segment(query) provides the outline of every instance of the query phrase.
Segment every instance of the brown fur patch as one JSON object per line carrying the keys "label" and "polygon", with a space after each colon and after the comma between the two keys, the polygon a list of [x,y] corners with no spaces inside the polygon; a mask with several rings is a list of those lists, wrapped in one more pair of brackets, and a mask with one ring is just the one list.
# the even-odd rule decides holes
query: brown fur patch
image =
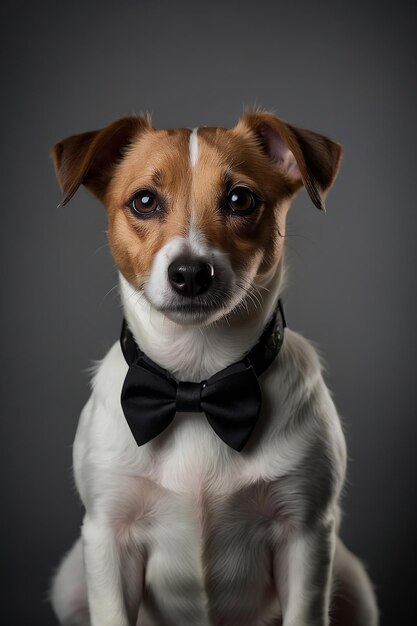
{"label": "brown fur patch", "polygon": [[[195,170],[193,188],[196,210],[197,222],[210,244],[229,254],[233,269],[250,268],[255,262],[259,269],[259,274],[267,273],[277,263],[282,247],[282,237],[285,227],[285,215],[293,189],[284,178],[277,173],[276,169],[249,134],[241,132],[237,129],[217,129],[199,129],[200,157]],[[229,187],[242,184],[255,192],[264,201],[252,215],[244,216],[219,211],[219,202],[227,190],[224,183],[225,174],[229,181]]]}
{"label": "brown fur patch", "polygon": [[[261,135],[266,127],[279,135],[290,147],[296,159],[304,183],[314,203],[322,208],[322,198],[336,176],[341,154],[341,147],[321,135],[289,126],[269,113],[247,113],[234,129],[198,128],[198,157],[195,167],[191,166],[189,149],[190,129],[154,130],[149,121],[140,117],[122,118],[102,130],[71,137],[56,145],[52,152],[58,178],[64,193],[64,202],[69,200],[80,184],[85,184],[107,205],[109,222],[108,234],[111,248],[117,265],[127,280],[139,288],[148,277],[155,254],[175,236],[188,236],[191,222],[210,245],[227,254],[234,269],[245,273],[250,280],[261,280],[275,268],[281,257],[286,214],[293,196],[300,186],[302,181],[291,181],[267,152]],[[252,214],[243,216],[233,213],[224,206],[231,187],[245,184],[263,200]],[[127,205],[135,192],[144,189],[154,192],[160,200],[161,210],[146,220],[134,214]]]}
{"label": "brown fur patch", "polygon": [[[173,131],[160,130],[144,132],[132,145],[116,170],[105,199],[108,208],[109,226],[108,235],[113,255],[120,270],[128,281],[138,286],[142,284],[149,274],[153,259],[158,250],[175,236],[183,236],[187,234],[190,215],[190,207],[191,169],[188,152],[189,131],[184,128]],[[153,190],[160,200],[162,210],[158,216],[142,219],[134,215],[127,205],[134,192],[143,189]]]}
{"label": "brown fur patch", "polygon": [[[105,198],[109,213],[109,239],[115,260],[126,279],[139,286],[148,277],[155,253],[175,236],[188,236],[192,214],[194,224],[209,244],[228,254],[234,269],[250,268],[254,263],[261,274],[267,273],[277,263],[281,250],[285,224],[285,215],[293,189],[285,179],[277,173],[276,169],[249,134],[220,128],[205,128],[198,131],[199,156],[195,167],[191,167],[189,152],[189,131],[185,129],[170,131],[146,131],[140,135],[116,169]],[[243,183],[263,199],[262,205],[250,216],[240,216],[223,209],[222,205],[231,186]],[[153,189],[161,200],[162,212],[157,216],[147,219],[137,218],[126,205],[133,194],[140,189]]]}

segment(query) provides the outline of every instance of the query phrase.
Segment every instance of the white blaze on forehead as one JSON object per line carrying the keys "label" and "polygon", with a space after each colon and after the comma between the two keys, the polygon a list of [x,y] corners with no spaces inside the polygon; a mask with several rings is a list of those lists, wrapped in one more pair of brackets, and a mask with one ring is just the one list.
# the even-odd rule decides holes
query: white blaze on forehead
{"label": "white blaze on forehead", "polygon": [[193,129],[190,135],[189,142],[189,149],[191,166],[195,168],[196,162],[197,164],[199,150],[198,141],[198,128],[194,128],[196,129]]}

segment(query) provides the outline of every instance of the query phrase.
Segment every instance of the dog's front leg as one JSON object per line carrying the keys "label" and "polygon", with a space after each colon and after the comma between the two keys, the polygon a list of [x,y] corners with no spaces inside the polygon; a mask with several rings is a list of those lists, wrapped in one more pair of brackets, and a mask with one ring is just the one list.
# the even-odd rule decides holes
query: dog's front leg
{"label": "dog's front leg", "polygon": [[333,519],[324,521],[316,521],[313,527],[294,531],[288,536],[284,546],[275,553],[274,564],[274,572],[283,611],[283,626],[329,626],[329,611],[332,564],[335,546],[335,524]]}
{"label": "dog's front leg", "polygon": [[[143,564],[137,562],[133,571],[123,572],[123,576],[129,576],[136,579],[130,581],[130,589],[135,588],[135,597],[125,592],[122,574],[123,559],[112,528],[104,522],[86,515],[82,529],[82,536],[86,577],[91,626],[135,626],[142,592],[143,578]],[[130,596],[130,606],[126,604],[126,596]]]}

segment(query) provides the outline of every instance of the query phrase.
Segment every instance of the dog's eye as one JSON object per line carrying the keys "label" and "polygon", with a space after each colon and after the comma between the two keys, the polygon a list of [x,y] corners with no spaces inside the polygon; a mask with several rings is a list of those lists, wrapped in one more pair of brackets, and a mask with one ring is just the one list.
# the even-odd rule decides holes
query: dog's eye
{"label": "dog's eye", "polygon": [[157,198],[155,194],[147,190],[143,190],[136,193],[132,199],[128,204],[129,208],[136,214],[147,215],[156,211],[159,209],[159,206]]}
{"label": "dog's eye", "polygon": [[248,189],[244,187],[236,187],[232,189],[228,196],[228,206],[233,212],[241,214],[246,215],[250,213],[257,207],[258,201],[255,195]]}

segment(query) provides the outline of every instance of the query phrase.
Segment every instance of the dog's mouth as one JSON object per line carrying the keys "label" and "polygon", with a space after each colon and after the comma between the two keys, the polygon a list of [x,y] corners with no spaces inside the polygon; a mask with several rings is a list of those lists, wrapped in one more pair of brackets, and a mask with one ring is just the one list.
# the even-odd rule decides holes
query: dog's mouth
{"label": "dog's mouth", "polygon": [[173,322],[184,325],[207,325],[220,320],[226,316],[238,303],[239,297],[232,285],[223,284],[213,285],[211,289],[200,295],[190,297],[177,294],[169,288],[164,291],[162,298],[155,297],[155,293],[145,285],[143,289],[143,294],[145,298],[152,307],[164,315]]}
{"label": "dog's mouth", "polygon": [[231,298],[224,296],[217,296],[210,298],[207,296],[204,298],[183,299],[179,300],[175,298],[157,309],[173,321],[184,324],[197,324],[210,323],[224,316],[228,309],[228,304]]}

